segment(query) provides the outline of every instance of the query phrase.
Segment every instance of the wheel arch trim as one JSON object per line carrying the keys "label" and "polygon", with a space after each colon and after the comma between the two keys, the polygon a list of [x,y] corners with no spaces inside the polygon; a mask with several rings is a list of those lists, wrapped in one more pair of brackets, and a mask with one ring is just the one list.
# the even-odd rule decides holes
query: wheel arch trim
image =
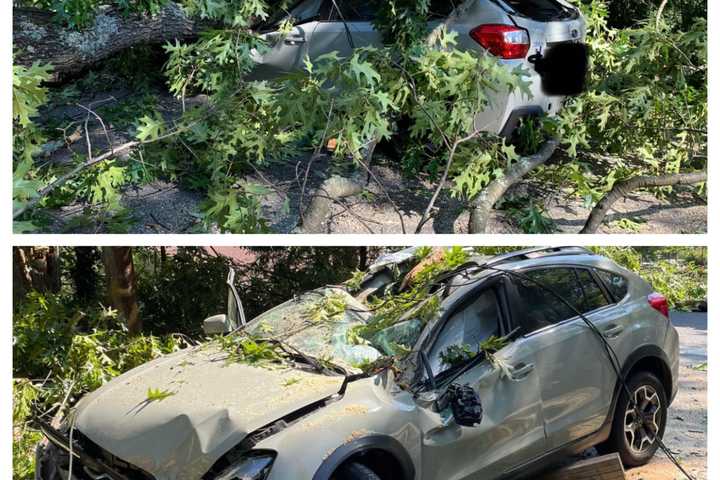
{"label": "wheel arch trim", "polygon": [[369,435],[342,445],[333,451],[323,462],[318,469],[313,477],[313,480],[329,480],[334,471],[347,460],[355,455],[374,450],[379,450],[391,455],[397,460],[402,472],[402,478],[398,480],[413,480],[415,477],[415,468],[411,458],[404,446],[395,438],[385,435]]}

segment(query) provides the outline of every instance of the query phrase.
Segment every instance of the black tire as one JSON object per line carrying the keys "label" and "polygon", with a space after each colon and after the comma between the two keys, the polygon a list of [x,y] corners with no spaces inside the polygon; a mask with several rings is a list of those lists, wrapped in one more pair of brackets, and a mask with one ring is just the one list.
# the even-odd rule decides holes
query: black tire
{"label": "black tire", "polygon": [[383,480],[375,472],[363,464],[355,462],[350,462],[341,466],[333,475],[331,480]]}
{"label": "black tire", "polygon": [[[635,413],[630,413],[631,405],[628,395],[624,389],[621,392],[613,418],[612,429],[609,439],[597,448],[603,453],[617,452],[626,467],[631,468],[644,465],[650,461],[659,447],[657,438],[663,439],[667,418],[668,402],[664,387],[658,378],[650,372],[639,372],[631,377],[627,383],[629,391],[635,395],[642,407],[643,419]],[[635,440],[631,447],[631,439]],[[626,431],[626,424],[630,431]]]}

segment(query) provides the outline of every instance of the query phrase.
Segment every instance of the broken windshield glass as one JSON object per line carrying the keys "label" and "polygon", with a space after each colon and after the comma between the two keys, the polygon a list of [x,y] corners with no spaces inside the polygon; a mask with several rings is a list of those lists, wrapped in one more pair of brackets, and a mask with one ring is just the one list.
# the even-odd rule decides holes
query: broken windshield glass
{"label": "broken windshield glass", "polygon": [[324,288],[302,294],[262,314],[249,323],[245,331],[255,338],[280,340],[307,355],[320,359],[326,358],[341,366],[356,368],[361,365],[377,360],[381,355],[377,349],[368,344],[355,344],[351,342],[349,332],[355,327],[366,325],[371,316],[366,307],[345,291],[338,288]]}

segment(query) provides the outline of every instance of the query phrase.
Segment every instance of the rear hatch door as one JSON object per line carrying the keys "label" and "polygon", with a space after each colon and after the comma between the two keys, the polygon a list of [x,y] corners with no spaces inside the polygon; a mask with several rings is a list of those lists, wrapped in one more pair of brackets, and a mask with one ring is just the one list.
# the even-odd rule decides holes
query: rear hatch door
{"label": "rear hatch door", "polygon": [[502,0],[502,4],[506,7],[511,20],[515,25],[528,30],[531,40],[531,46],[528,59],[542,76],[544,92],[549,95],[577,95],[583,91],[588,67],[588,54],[584,42],[586,34],[586,22],[577,9],[564,2],[556,0]]}

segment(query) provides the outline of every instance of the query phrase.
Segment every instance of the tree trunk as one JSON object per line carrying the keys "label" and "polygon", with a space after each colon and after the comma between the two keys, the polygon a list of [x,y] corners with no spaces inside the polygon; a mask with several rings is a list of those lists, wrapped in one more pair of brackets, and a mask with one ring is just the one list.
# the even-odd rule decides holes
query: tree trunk
{"label": "tree trunk", "polygon": [[60,290],[61,284],[60,255],[59,247],[13,247],[14,264],[13,268],[14,272],[13,293],[15,301],[21,300],[28,292],[32,291],[56,293]]}
{"label": "tree trunk", "polygon": [[56,82],[62,74],[76,73],[97,62],[105,59],[125,49],[142,44],[157,44],[175,40],[184,40],[197,36],[198,25],[186,16],[182,8],[174,2],[169,2],[156,16],[138,15],[122,16],[115,8],[104,8],[98,12],[92,25],[80,31],[62,26],[53,21],[53,13],[33,8],[15,8],[13,15],[13,40],[15,55],[15,63],[27,66],[37,61],[52,64]]}
{"label": "tree trunk", "polygon": [[559,145],[558,139],[550,139],[541,148],[539,152],[534,155],[523,157],[516,163],[509,168],[502,177],[495,180],[488,185],[478,196],[472,203],[469,225],[469,233],[474,234],[479,234],[486,233],[487,225],[490,217],[490,213],[495,204],[500,200],[509,188],[520,180],[531,171],[549,160]]}
{"label": "tree trunk", "polygon": [[15,303],[23,299],[32,288],[32,278],[28,261],[28,256],[26,251],[26,247],[13,247],[13,296]]}
{"label": "tree trunk", "polygon": [[71,274],[78,299],[85,301],[92,300],[98,292],[97,286],[98,276],[95,266],[100,259],[99,250],[95,247],[74,247],[75,259],[75,263],[71,270]]}
{"label": "tree trunk", "polygon": [[656,176],[637,176],[621,182],[616,183],[613,188],[594,208],[580,234],[592,234],[596,232],[604,220],[608,212],[617,201],[627,196],[635,190],[642,188],[683,185],[691,185],[701,183],[707,181],[707,172],[694,172]]}
{"label": "tree trunk", "polygon": [[136,278],[131,247],[103,247],[103,260],[105,267],[108,290],[108,299],[113,308],[117,309],[121,317],[126,323],[130,335],[138,335],[142,330],[142,325],[137,298]]}

